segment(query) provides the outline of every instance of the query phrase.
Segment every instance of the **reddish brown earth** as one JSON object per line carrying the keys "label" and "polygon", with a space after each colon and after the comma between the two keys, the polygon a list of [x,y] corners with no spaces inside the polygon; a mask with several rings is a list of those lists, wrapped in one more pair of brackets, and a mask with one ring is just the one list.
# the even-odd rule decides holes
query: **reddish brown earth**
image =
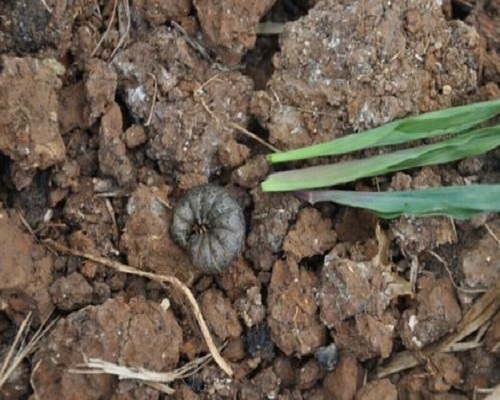
{"label": "reddish brown earth", "polygon": [[[311,208],[290,193],[263,193],[259,185],[271,170],[264,156],[271,150],[244,133],[245,128],[281,150],[322,142],[409,115],[480,100],[500,98],[500,1],[280,0],[197,0],[31,1],[6,0],[0,3],[0,366],[27,313],[33,313],[32,334],[46,318],[60,318],[0,389],[0,399],[281,399],[480,399],[500,381],[500,315],[492,316],[480,331],[463,339],[471,346],[428,355],[425,350],[460,328],[460,321],[486,290],[498,287],[500,272],[500,217],[491,213],[466,222],[439,218],[380,221],[370,213],[324,203]],[[227,272],[215,276],[201,274],[169,235],[173,205],[187,189],[208,182],[225,186],[243,209],[248,229],[244,249]],[[136,380],[120,380],[110,375],[78,375],[70,371],[91,356],[126,366],[166,373],[206,354],[207,348],[187,302],[178,292],[142,278],[126,275],[80,257],[56,254],[44,245],[45,238],[140,269],[179,278],[192,290],[216,344],[236,373],[230,378],[213,362],[171,385],[175,392],[169,396]],[[500,181],[500,149],[488,154],[441,167],[430,167],[359,182],[353,188],[395,190]],[[421,364],[377,379],[377,372],[405,350],[413,351]],[[259,21],[286,22],[280,35],[255,34]]]}

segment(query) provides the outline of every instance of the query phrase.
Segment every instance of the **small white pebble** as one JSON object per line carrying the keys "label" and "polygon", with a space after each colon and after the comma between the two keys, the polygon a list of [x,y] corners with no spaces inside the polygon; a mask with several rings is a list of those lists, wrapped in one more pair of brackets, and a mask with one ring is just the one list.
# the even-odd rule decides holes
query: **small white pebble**
{"label": "small white pebble", "polygon": [[170,308],[171,304],[168,298],[164,298],[161,303],[160,306],[165,312]]}

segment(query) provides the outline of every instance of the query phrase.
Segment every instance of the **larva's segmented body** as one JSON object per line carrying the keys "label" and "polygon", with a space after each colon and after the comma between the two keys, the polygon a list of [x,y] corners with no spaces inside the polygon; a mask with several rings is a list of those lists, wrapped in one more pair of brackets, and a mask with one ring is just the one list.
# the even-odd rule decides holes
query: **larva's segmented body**
{"label": "larva's segmented body", "polygon": [[220,273],[225,271],[239,254],[243,245],[245,236],[245,223],[243,213],[240,206],[227,190],[222,187],[208,184],[196,187],[188,191],[178,202],[175,207],[170,231],[175,242],[189,253],[195,266],[204,272],[211,273]]}

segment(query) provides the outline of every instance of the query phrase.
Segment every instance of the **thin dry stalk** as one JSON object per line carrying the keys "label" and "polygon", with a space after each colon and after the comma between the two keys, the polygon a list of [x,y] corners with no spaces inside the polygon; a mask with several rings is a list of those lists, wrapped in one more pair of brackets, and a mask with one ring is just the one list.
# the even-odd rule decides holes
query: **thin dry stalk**
{"label": "thin dry stalk", "polygon": [[269,149],[274,152],[280,152],[280,150],[272,145],[268,143],[253,133],[249,131],[243,127],[233,122],[229,122],[229,126],[235,129],[256,141],[263,145]]}
{"label": "thin dry stalk", "polygon": [[396,354],[388,365],[377,370],[375,376],[380,378],[412,368],[428,361],[433,354],[452,348],[458,344],[459,342],[491,321],[500,308],[500,281],[495,286],[489,289],[488,292],[484,293],[464,315],[458,325],[455,332],[448,335],[438,342],[428,345],[419,352],[420,356],[416,353],[409,351],[404,351]]}
{"label": "thin dry stalk", "polygon": [[471,289],[463,288],[457,285],[454,280],[452,273],[448,265],[444,259],[435,252],[429,249],[428,253],[430,254],[438,260],[443,266],[447,272],[449,276],[451,282],[455,289],[462,292],[470,294],[475,294],[482,293],[486,292],[486,289]]}
{"label": "thin dry stalk", "polygon": [[21,222],[32,237],[35,241],[36,242],[38,243],[39,241],[33,230],[25,218],[23,214],[19,211],[17,213]]}
{"label": "thin dry stalk", "polygon": [[93,57],[101,46],[111,29],[114,19],[118,2],[118,0],[114,0],[113,7],[109,22],[107,27],[104,33],[94,49],[89,56]]}
{"label": "thin dry stalk", "polygon": [[192,308],[195,317],[200,327],[203,336],[210,352],[215,361],[224,372],[230,376],[233,375],[232,367],[224,360],[214,343],[211,335],[194,296],[188,287],[176,277],[160,275],[139,270],[129,266],[107,258],[68,248],[54,241],[49,239],[44,241],[45,245],[59,252],[85,258],[109,267],[121,272],[133,275],[145,277],[154,281],[158,282],[163,285],[167,283],[181,291],[187,299]]}
{"label": "thin dry stalk", "polygon": [[151,104],[150,110],[147,121],[146,122],[144,125],[146,127],[150,125],[151,123],[152,118],[154,110],[154,105],[155,107],[157,93],[158,85],[156,77],[153,73],[148,73],[149,76],[151,76],[154,82],[154,91]]}
{"label": "thin dry stalk", "polygon": [[[219,73],[210,78],[199,87],[194,93],[195,100],[199,100],[202,106],[205,110],[212,118],[218,126],[222,126],[221,120],[219,119],[206,103],[202,96],[203,92],[203,89],[211,83],[217,80]],[[269,149],[274,152],[281,152],[280,150],[238,124],[233,122],[229,122],[228,126],[236,130],[261,144]]]}
{"label": "thin dry stalk", "polygon": [[19,366],[22,361],[35,350],[39,342],[51,328],[57,320],[56,319],[49,323],[45,321],[25,345],[25,341],[30,327],[32,315],[30,311],[19,327],[13,342],[2,364],[0,371],[0,390],[8,380],[12,374]]}
{"label": "thin dry stalk", "polygon": [[41,0],[42,3],[48,12],[51,14],[53,13],[53,11],[50,6],[46,3],[46,0]]}
{"label": "thin dry stalk", "polygon": [[122,47],[128,37],[131,25],[130,7],[129,6],[128,0],[124,0],[123,2],[125,10],[126,20],[126,27],[124,32],[121,36],[115,48],[111,54],[109,60],[111,61],[116,54],[118,50]]}
{"label": "thin dry stalk", "polygon": [[171,24],[175,30],[179,32],[185,39],[188,44],[195,50],[205,59],[211,63],[215,63],[214,62],[213,58],[209,55],[208,51],[197,41],[189,36],[189,35],[181,25],[180,25],[176,22],[172,20]]}
{"label": "thin dry stalk", "polygon": [[129,367],[109,362],[96,358],[85,359],[83,363],[74,368],[69,370],[71,373],[86,374],[109,374],[117,376],[119,380],[126,379],[131,379],[138,380],[163,392],[173,395],[174,391],[168,384],[180,379],[183,379],[195,373],[208,363],[211,358],[211,353],[190,362],[181,367],[169,372],[159,372],[153,371],[143,368],[133,367]]}
{"label": "thin dry stalk", "polygon": [[491,228],[488,224],[485,224],[485,227],[490,235],[492,236],[499,246],[500,246],[500,239]]}
{"label": "thin dry stalk", "polygon": [[112,222],[112,226],[113,238],[115,241],[115,243],[117,243],[119,239],[119,232],[118,228],[113,207],[109,198],[104,198],[104,201],[108,212]]}

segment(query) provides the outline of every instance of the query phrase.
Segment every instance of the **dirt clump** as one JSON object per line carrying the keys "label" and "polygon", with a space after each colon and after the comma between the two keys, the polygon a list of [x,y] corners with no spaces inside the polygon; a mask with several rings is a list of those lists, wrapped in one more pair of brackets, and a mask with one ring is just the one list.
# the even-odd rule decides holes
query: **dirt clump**
{"label": "dirt clump", "polygon": [[379,380],[375,380],[368,383],[356,393],[355,400],[375,400],[379,399],[396,400],[398,399],[398,395],[397,391],[396,386],[391,383],[389,379],[383,379]]}
{"label": "dirt clump", "polygon": [[455,296],[453,285],[448,278],[437,278],[431,274],[425,274],[417,280],[417,299],[416,306],[405,310],[402,316],[400,328],[401,338],[405,346],[409,349],[419,349],[428,344],[436,341],[446,334],[452,331],[460,320],[462,315],[460,307]]}
{"label": "dirt clump", "polygon": [[80,273],[75,272],[67,276],[58,279],[50,286],[50,293],[53,301],[56,307],[64,311],[70,311],[75,310],[87,305],[91,304],[92,300],[93,288]]}
{"label": "dirt clump", "polygon": [[11,171],[11,178],[18,190],[26,187],[30,184],[37,169],[45,169],[65,159],[66,150],[58,126],[58,112],[57,91],[61,86],[60,74],[64,73],[64,67],[53,59],[39,60],[31,57],[19,58],[2,56],[2,70],[0,74],[0,108],[2,116],[0,120],[0,151],[12,160]]}
{"label": "dirt clump", "polygon": [[486,39],[487,46],[484,56],[484,76],[486,81],[490,81],[500,83],[500,24],[499,20],[500,12],[500,4],[494,0],[484,2],[478,1],[473,3],[473,8],[466,21],[477,29],[480,35]]}
{"label": "dirt clump", "polygon": [[79,191],[68,196],[64,205],[63,214],[68,224],[73,228],[72,241],[79,246],[80,250],[95,251],[98,247],[103,254],[112,254],[116,252],[116,241],[113,218],[107,206],[104,198],[96,196],[94,188],[94,181],[90,178],[84,178],[80,180]]}
{"label": "dirt clump", "polygon": [[297,354],[302,356],[313,353],[319,347],[325,344],[326,336],[326,331],[319,319],[317,306],[314,297],[314,293],[318,283],[315,275],[303,267],[299,267],[295,261],[290,259],[286,262],[279,260],[274,264],[267,301],[268,307],[268,322],[273,342],[287,355]]}
{"label": "dirt clump", "polygon": [[[54,260],[41,245],[35,243],[32,236],[24,231],[18,215],[14,212],[0,209],[0,258],[1,262],[0,275],[0,291],[13,291],[17,293],[16,297],[22,298],[26,296],[29,301],[24,303],[34,302],[35,310],[38,321],[43,321],[52,312],[53,304],[49,292],[49,287],[53,279]],[[27,308],[26,313],[31,310]]]}
{"label": "dirt clump", "polygon": [[327,373],[323,381],[323,386],[325,397],[334,400],[346,400],[353,399],[357,391],[361,386],[362,380],[363,368],[358,363],[355,357],[346,353],[345,355],[341,356],[340,360],[334,371]]}
{"label": "dirt clump", "polygon": [[132,163],[127,154],[126,144],[122,141],[123,129],[123,122],[120,108],[117,104],[113,104],[105,113],[101,121],[101,128],[99,138],[99,145],[98,156],[100,169],[103,175],[113,177],[117,182],[119,186],[125,189],[132,189],[137,185],[136,177],[137,173]]}
{"label": "dirt clump", "polygon": [[123,139],[128,149],[133,149],[145,143],[147,139],[144,129],[141,125],[133,125],[125,131],[123,135]]}
{"label": "dirt clump", "polygon": [[230,140],[224,142],[219,146],[218,151],[219,158],[222,164],[226,168],[234,168],[239,166],[247,160],[250,155],[250,149],[246,145],[239,143],[232,139],[228,139]]}
{"label": "dirt clump", "polygon": [[217,337],[223,341],[229,338],[239,338],[242,332],[242,328],[237,315],[233,308],[229,299],[223,295],[221,291],[214,289],[210,289],[203,292],[198,300],[202,311],[212,332],[214,332]]}
{"label": "dirt clump", "polygon": [[264,193],[259,187],[251,191],[251,193],[255,208],[252,216],[250,232],[247,237],[247,245],[248,249],[245,254],[258,270],[269,271],[281,250],[281,246],[285,236],[291,223],[298,213],[300,202],[296,197],[290,194],[274,194]]}
{"label": "dirt clump", "polygon": [[239,186],[250,189],[255,188],[267,175],[269,173],[270,167],[264,156],[258,156],[251,158],[243,165],[237,169],[233,172],[232,176],[234,180]]}
{"label": "dirt clump", "polygon": [[[482,238],[473,247],[469,246],[461,252],[461,259],[460,264],[462,272],[464,276],[467,287],[475,289],[480,288],[488,288],[493,286],[500,273],[500,248],[494,236],[487,232],[485,232]],[[500,220],[496,219],[487,223],[489,227],[494,232],[500,233]]]}
{"label": "dirt clump", "polygon": [[[270,131],[270,142],[283,150],[326,141],[345,132],[367,129],[407,115],[449,106],[477,87],[483,41],[476,30],[459,21],[445,21],[440,4],[430,0],[421,1],[410,7],[405,1],[393,1],[388,7],[377,1],[339,2],[331,0],[317,3],[306,16],[294,22],[286,24],[281,39],[281,53],[274,59],[275,71],[269,83],[268,100],[260,107],[266,111],[256,115],[260,122]],[[401,15],[406,15],[419,22],[406,24]]]}
{"label": "dirt clump", "polygon": [[7,1],[0,3],[0,13],[3,17],[0,23],[0,29],[2,33],[0,37],[0,52],[28,53],[40,51],[49,53],[54,52],[59,55],[63,55],[70,45],[73,24],[77,17],[88,18],[92,13],[92,3],[85,0],[79,0],[72,2],[57,0],[49,0],[42,2],[23,1]]}
{"label": "dirt clump", "polygon": [[169,186],[155,187],[148,187],[140,184],[128,200],[127,207],[128,217],[123,235],[121,237],[120,246],[127,255],[129,265],[141,269],[145,269],[159,274],[176,276],[185,282],[190,283],[200,276],[200,272],[194,268],[187,254],[175,244],[169,233],[170,220],[173,212],[167,207],[170,190]]}
{"label": "dirt clump", "polygon": [[255,28],[260,18],[269,10],[276,0],[255,0],[248,2],[243,2],[236,0],[231,0],[223,3],[219,3],[205,0],[194,0],[194,5],[198,14],[201,28],[208,41],[211,46],[215,47],[218,57],[227,65],[237,64],[247,50],[254,47],[256,39]]}
{"label": "dirt clump", "polygon": [[[237,71],[222,72],[211,69],[210,65],[197,53],[190,46],[184,37],[179,37],[176,32],[170,29],[158,28],[142,42],[135,43],[116,56],[112,64],[117,72],[119,80],[118,90],[132,118],[136,121],[148,121],[146,153],[149,158],[157,162],[161,172],[172,182],[181,182],[184,189],[207,182],[209,176],[220,171],[222,167],[218,154],[220,146],[227,141],[238,137],[235,130],[230,127],[230,122],[245,126],[249,118],[248,107],[252,91],[252,81]],[[155,80],[157,84],[156,98],[155,93]]]}
{"label": "dirt clump", "polygon": [[68,369],[75,368],[84,361],[84,357],[92,357],[115,363],[158,371],[173,369],[179,360],[182,337],[182,331],[171,311],[165,311],[157,304],[140,299],[132,299],[129,303],[120,298],[109,300],[101,306],[91,306],[80,310],[59,321],[39,350],[35,354],[34,359],[38,366],[31,378],[37,394],[40,398],[62,399],[134,398],[159,399],[158,391],[126,381],[120,382],[116,377],[109,375],[86,375],[71,373]]}
{"label": "dirt clump", "polygon": [[[0,5],[0,364],[26,314],[34,313],[28,340],[51,310],[59,320],[1,390],[0,398],[81,399],[178,399],[304,400],[394,398],[411,399],[464,399],[479,395],[476,388],[493,388],[500,380],[498,365],[500,316],[495,316],[445,352],[431,353],[429,349],[464,326],[462,319],[498,281],[500,222],[493,212],[468,220],[402,217],[386,221],[369,212],[326,202],[308,206],[293,193],[264,193],[259,185],[270,172],[332,162],[329,158],[271,166],[267,157],[272,146],[282,150],[325,141],[404,117],[451,106],[499,98],[498,1],[372,0],[266,0],[221,2],[214,0],[65,0],[23,1],[5,0]],[[241,207],[245,225],[243,250],[223,274],[203,275],[170,236],[173,208],[186,191],[201,184],[224,186]],[[235,372],[230,377],[211,360],[190,376],[171,384],[176,393],[170,397],[140,381],[101,374],[79,375],[70,372],[87,358],[95,357],[124,366],[168,372],[207,354],[208,349],[190,306],[179,291],[145,278],[122,273],[81,257],[46,250],[47,239],[145,271],[178,278],[192,290],[216,344]],[[344,185],[340,189],[375,192],[499,182],[498,149],[487,154],[444,165],[424,167]],[[408,353],[420,363],[405,370],[393,366]],[[353,157],[367,157],[390,149],[363,150]],[[261,32],[270,27],[282,30],[279,35]]]}
{"label": "dirt clump", "polygon": [[165,22],[172,20],[179,21],[188,15],[191,7],[191,0],[135,0],[133,3],[133,10],[145,20],[153,26],[157,26],[165,24]]}
{"label": "dirt clump", "polygon": [[304,208],[299,213],[296,222],[287,235],[283,243],[283,249],[287,257],[291,257],[297,261],[316,255],[320,255],[330,250],[334,245],[336,241],[336,234],[332,227],[331,220],[322,218],[320,212],[313,208]]}

